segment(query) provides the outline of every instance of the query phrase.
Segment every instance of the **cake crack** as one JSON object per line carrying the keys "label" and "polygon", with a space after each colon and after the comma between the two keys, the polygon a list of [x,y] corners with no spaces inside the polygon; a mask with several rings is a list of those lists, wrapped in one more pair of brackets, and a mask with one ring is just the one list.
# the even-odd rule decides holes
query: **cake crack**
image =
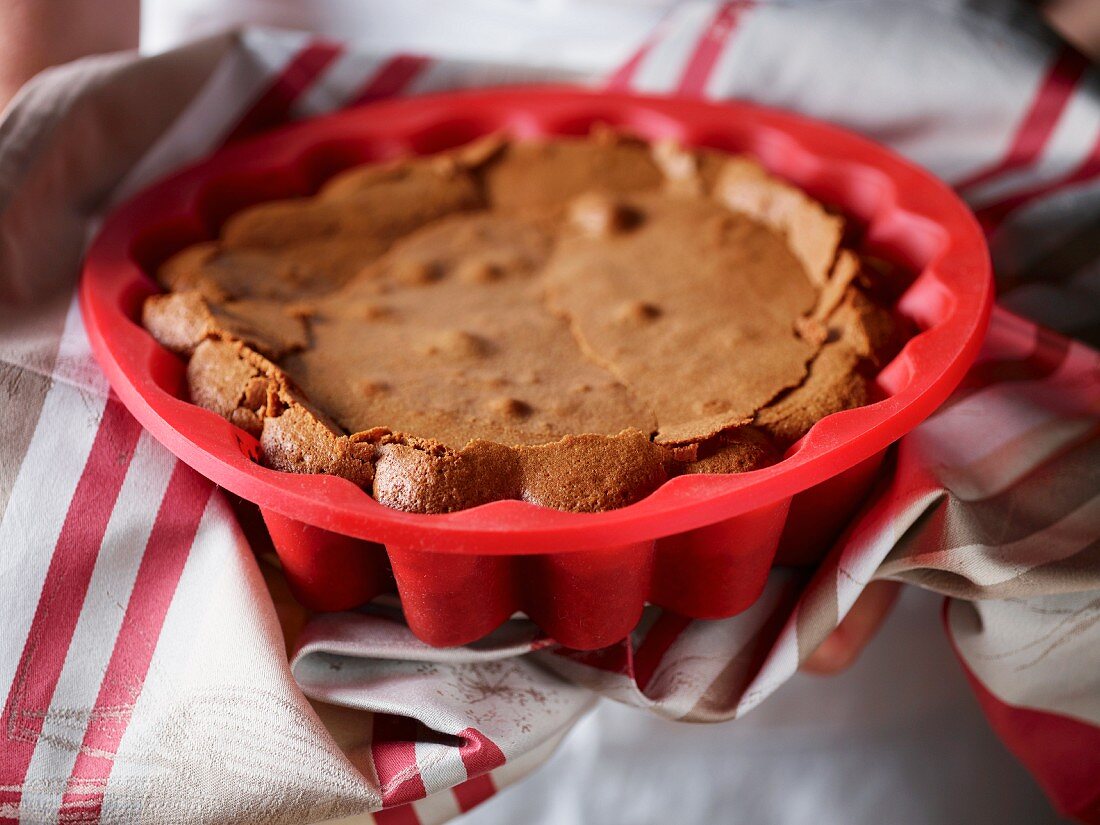
{"label": "cake crack", "polygon": [[175,293],[148,299],[143,321],[158,340],[190,357],[187,376],[193,400],[260,436],[263,463],[278,470],[343,475],[392,508],[440,513],[512,497],[560,509],[601,510],[630,504],[680,472],[741,472],[766,464],[824,414],[866,402],[863,363],[874,356],[886,325],[873,321],[876,306],[858,300],[859,257],[839,247],[843,224],[817,203],[744,161],[699,151],[666,149],[660,164],[641,141],[605,133],[592,140],[525,145],[494,138],[444,155],[342,173],[313,198],[256,206],[233,217],[220,240],[186,251],[161,267],[160,280]]}

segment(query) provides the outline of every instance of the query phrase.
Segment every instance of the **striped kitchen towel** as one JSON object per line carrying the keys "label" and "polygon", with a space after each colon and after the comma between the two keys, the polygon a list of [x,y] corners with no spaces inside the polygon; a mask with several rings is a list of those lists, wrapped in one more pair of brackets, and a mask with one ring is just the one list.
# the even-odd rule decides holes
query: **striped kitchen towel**
{"label": "striped kitchen towel", "polygon": [[[1100,360],[1086,344],[1100,342],[1100,76],[1022,7],[967,0],[898,4],[856,0],[839,4],[682,3],[610,79],[585,76],[551,53],[520,67],[367,53],[300,34],[246,31],[151,57],[109,56],[53,69],[30,83],[0,121],[0,697],[0,822],[308,822],[373,812],[378,821],[441,823],[537,766],[599,695],[675,719],[716,722],[745,714],[791,676],[875,576],[901,580],[944,593],[946,628],[990,721],[1063,811],[1100,822]],[[745,614],[720,622],[690,622],[652,607],[628,641],[584,654],[556,647],[520,621],[465,649],[436,650],[418,643],[384,604],[373,612],[302,617],[286,602],[278,576],[259,567],[226,497],[146,435],[113,396],[91,357],[73,291],[85,243],[104,212],[158,176],[227,142],[296,118],[390,96],[459,87],[550,79],[707,97],[744,97],[830,119],[881,140],[958,185],[988,230],[1003,295],[981,358],[949,404],[899,444],[892,476],[811,580],[776,569],[761,599]],[[283,631],[296,642],[288,661]]]}

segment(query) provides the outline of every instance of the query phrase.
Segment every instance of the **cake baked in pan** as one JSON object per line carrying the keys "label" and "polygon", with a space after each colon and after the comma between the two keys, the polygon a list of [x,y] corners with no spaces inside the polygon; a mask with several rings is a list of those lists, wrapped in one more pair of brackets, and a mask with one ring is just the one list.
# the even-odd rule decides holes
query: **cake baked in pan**
{"label": "cake baked in pan", "polygon": [[867,403],[871,375],[894,330],[889,312],[868,296],[873,272],[844,242],[844,219],[745,158],[642,140],[600,129],[587,138],[515,141],[493,136],[451,152],[347,170],[313,197],[264,203],[232,216],[216,240],[186,248],[162,265],[157,276],[168,292],[147,299],[142,319],[157,341],[187,357],[191,399],[259,437],[265,465],[281,470],[343,475],[392,508],[427,513],[453,511],[500,499],[518,498],[564,510],[600,511],[630,504],[678,473],[736,473],[768,465],[824,415]]}

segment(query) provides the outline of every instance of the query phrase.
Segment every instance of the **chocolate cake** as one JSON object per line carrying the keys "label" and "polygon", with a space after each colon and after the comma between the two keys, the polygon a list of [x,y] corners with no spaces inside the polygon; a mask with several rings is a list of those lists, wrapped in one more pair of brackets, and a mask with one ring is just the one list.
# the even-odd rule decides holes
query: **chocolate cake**
{"label": "chocolate cake", "polygon": [[521,499],[569,511],[599,511],[630,504],[679,473],[736,473],[766,466],[825,415],[868,402],[868,378],[892,330],[889,313],[867,296],[868,268],[844,244],[844,219],[746,158],[640,140],[601,129],[587,138],[521,142],[492,137],[446,153],[351,169],[332,179],[313,197],[264,203],[234,214],[216,240],[185,248],[161,266],[157,275],[167,292],[147,299],[143,323],[161,344],[187,357],[191,399],[260,438],[263,464],[279,470],[344,476],[390,507],[426,513],[453,511],[500,499]]}

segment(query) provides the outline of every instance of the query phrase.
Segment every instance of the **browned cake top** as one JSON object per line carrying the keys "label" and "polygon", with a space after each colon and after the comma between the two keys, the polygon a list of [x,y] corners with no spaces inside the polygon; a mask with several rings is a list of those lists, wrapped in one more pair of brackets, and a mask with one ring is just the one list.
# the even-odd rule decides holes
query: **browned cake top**
{"label": "browned cake top", "polygon": [[448,154],[350,170],[329,182],[316,197],[261,204],[231,218],[218,240],[184,249],[162,267],[158,276],[171,293],[147,301],[144,323],[162,343],[190,356],[189,381],[193,399],[260,436],[266,463],[279,469],[343,474],[392,507],[428,512],[453,510],[500,498],[523,498],[563,509],[598,510],[627,504],[679,472],[734,472],[762,466],[825,414],[866,402],[866,383],[859,370],[889,332],[889,319],[853,283],[862,274],[859,258],[840,246],[844,223],[798,190],[771,178],[750,161],[601,133],[589,139],[518,143],[490,138]]}

